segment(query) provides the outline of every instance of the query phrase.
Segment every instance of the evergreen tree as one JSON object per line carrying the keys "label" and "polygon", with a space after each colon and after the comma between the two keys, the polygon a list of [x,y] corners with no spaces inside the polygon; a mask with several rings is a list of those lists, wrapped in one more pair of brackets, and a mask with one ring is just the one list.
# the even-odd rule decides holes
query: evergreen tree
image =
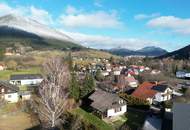
{"label": "evergreen tree", "polygon": [[94,78],[91,74],[87,73],[89,74],[86,74],[84,81],[83,86],[81,89],[81,96],[82,98],[86,96],[90,93],[95,89],[95,83]]}
{"label": "evergreen tree", "polygon": [[66,61],[67,61],[70,72],[73,72],[73,61],[71,52],[70,51],[66,59]]}
{"label": "evergreen tree", "polygon": [[96,73],[95,77],[97,81],[102,81],[104,77],[103,76],[101,73],[101,72],[99,68]]}
{"label": "evergreen tree", "polygon": [[80,89],[79,84],[75,75],[76,74],[71,74],[71,75],[70,90],[69,88],[70,92],[70,96],[76,100],[77,102],[79,100],[80,94]]}

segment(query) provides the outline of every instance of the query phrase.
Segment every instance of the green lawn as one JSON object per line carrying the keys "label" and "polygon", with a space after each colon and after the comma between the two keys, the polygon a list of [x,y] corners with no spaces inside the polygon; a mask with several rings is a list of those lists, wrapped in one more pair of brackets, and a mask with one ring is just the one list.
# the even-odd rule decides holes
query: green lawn
{"label": "green lawn", "polygon": [[112,122],[112,126],[117,129],[118,129],[128,120],[126,116],[124,115],[120,115],[122,116],[119,116],[118,120]]}
{"label": "green lawn", "polygon": [[94,115],[83,110],[84,109],[79,108],[77,109],[76,109],[72,112],[75,114],[79,115],[80,116],[85,120],[94,125],[100,130],[113,130],[113,128],[111,127],[112,126],[106,123],[105,122]]}
{"label": "green lawn", "polygon": [[15,74],[35,74],[40,73],[40,68],[36,67],[34,68],[19,70],[8,70],[0,71],[0,80],[8,80],[10,77],[10,75]]}

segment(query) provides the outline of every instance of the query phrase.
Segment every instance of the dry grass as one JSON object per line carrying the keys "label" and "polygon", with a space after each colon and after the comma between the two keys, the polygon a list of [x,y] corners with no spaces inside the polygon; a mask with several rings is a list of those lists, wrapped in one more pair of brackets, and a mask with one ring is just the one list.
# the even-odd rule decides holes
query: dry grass
{"label": "dry grass", "polygon": [[19,112],[15,114],[1,115],[0,118],[0,130],[24,130],[28,128],[30,128],[37,125],[39,123],[36,121],[31,119],[30,115],[26,113],[22,112]]}

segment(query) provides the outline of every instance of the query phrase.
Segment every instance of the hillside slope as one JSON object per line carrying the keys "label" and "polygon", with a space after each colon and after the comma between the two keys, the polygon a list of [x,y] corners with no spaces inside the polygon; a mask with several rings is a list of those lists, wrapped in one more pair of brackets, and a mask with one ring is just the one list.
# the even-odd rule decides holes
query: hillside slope
{"label": "hillside slope", "polygon": [[177,50],[169,53],[161,56],[157,58],[167,58],[182,59],[189,59],[190,57],[190,45],[189,45],[185,47]]}
{"label": "hillside slope", "polygon": [[152,56],[154,57],[162,55],[167,53],[167,51],[161,48],[152,46],[147,47],[143,48],[139,50],[134,51],[136,50],[131,50],[123,48],[117,48],[108,50],[108,52],[109,52],[116,55],[125,56],[135,55],[140,56]]}
{"label": "hillside slope", "polygon": [[60,32],[45,25],[43,25],[31,19],[13,15],[8,15],[0,17],[0,47],[6,47],[11,46],[15,44],[20,44],[30,46],[37,49],[44,49],[48,48],[55,49],[79,49],[83,48],[82,46],[76,43],[75,42],[73,39],[66,35]]}

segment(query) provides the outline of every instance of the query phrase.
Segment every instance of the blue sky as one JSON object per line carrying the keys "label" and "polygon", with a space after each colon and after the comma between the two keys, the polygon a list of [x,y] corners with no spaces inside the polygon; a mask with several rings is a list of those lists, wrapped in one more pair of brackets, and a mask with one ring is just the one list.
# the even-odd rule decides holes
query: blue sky
{"label": "blue sky", "polygon": [[187,12],[190,12],[190,0],[118,0],[1,0],[0,5],[0,16],[10,13],[16,13],[16,14],[31,18],[65,33],[70,36],[77,41],[86,46],[97,48],[106,48],[123,47],[131,49],[138,49],[147,46],[158,46],[167,49],[169,52],[187,45],[190,43],[190,14]]}

